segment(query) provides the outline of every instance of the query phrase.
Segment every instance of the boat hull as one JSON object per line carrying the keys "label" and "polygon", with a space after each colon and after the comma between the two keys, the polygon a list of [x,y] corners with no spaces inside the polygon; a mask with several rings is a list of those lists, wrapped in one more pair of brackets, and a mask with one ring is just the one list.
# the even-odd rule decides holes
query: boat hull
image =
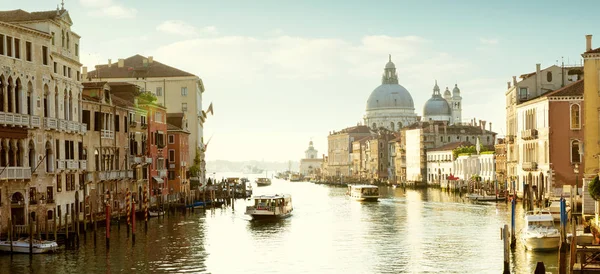
{"label": "boat hull", "polygon": [[258,187],[259,186],[267,186],[272,184],[270,183],[256,183]]}
{"label": "boat hull", "polygon": [[560,236],[548,236],[546,237],[522,237],[521,240],[527,249],[533,251],[551,251],[559,249],[560,240]]}
{"label": "boat hull", "polygon": [[354,199],[358,201],[369,202],[377,202],[379,198],[380,197],[354,197]]}
{"label": "boat hull", "polygon": [[249,214],[252,218],[254,220],[265,220],[284,219],[289,217],[293,214],[290,212],[289,213],[283,214],[272,215],[258,214]]}
{"label": "boat hull", "polygon": [[[52,252],[56,251],[57,247],[58,247],[56,243],[50,244],[44,244],[43,247],[39,247],[35,243],[32,249],[32,254],[39,254]],[[29,243],[21,243],[13,242],[13,246],[12,249],[13,253],[30,253]],[[0,251],[5,252],[11,252],[11,249],[9,241],[2,241],[0,244]]]}

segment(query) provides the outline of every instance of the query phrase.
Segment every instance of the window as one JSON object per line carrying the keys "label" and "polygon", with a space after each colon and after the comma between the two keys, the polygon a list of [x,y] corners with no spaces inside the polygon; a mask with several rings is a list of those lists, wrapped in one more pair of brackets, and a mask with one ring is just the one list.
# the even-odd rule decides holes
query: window
{"label": "window", "polygon": [[168,179],[170,180],[174,180],[175,178],[175,171],[168,171]]}
{"label": "window", "polygon": [[82,113],[82,122],[86,124],[88,130],[92,129],[91,128],[90,123],[90,111],[88,110],[83,110]]}
{"label": "window", "polygon": [[13,56],[12,53],[13,52],[12,50],[13,38],[8,36],[6,38],[6,48],[7,56],[11,57]]}
{"label": "window", "polygon": [[175,143],[174,140],[174,135],[168,135],[168,142],[169,144],[173,144]]}
{"label": "window", "polygon": [[78,44],[75,44],[75,56],[79,56],[79,48]]}
{"label": "window", "polygon": [[67,74],[67,69],[66,65],[63,65],[63,76],[65,76],[66,78]]}
{"label": "window", "polygon": [[162,87],[157,87],[156,90],[156,96],[162,96],[163,91]]}
{"label": "window", "polygon": [[[48,65],[48,48],[46,46],[42,46],[42,61],[43,65]],[[55,71],[56,73],[56,68]]]}
{"label": "window", "polygon": [[61,192],[62,190],[62,185],[61,174],[57,174],[59,175],[56,175],[57,191],[57,192]]}
{"label": "window", "polygon": [[169,151],[169,162],[175,162],[175,150],[171,149]]}
{"label": "window", "polygon": [[82,80],[80,78],[80,71],[77,71],[76,76],[77,76],[76,80],[78,81]]}
{"label": "window", "polygon": [[580,163],[580,144],[579,140],[572,140],[571,143],[571,162],[574,163]]}
{"label": "window", "polygon": [[186,112],[187,110],[187,103],[182,103],[182,111]]}
{"label": "window", "polygon": [[552,78],[553,80],[552,76],[552,72],[548,71],[547,74],[547,82],[552,82]]}
{"label": "window", "polygon": [[55,45],[55,33],[53,32],[51,32],[51,37],[52,35],[51,41],[52,45]]}
{"label": "window", "polygon": [[182,87],[181,90],[181,95],[183,96],[187,96],[188,93],[187,88],[188,87]]}
{"label": "window", "polygon": [[571,104],[571,109],[570,113],[571,117],[571,129],[580,129],[580,106],[577,104],[573,104],[572,106]]}
{"label": "window", "polygon": [[15,38],[14,40],[15,46],[14,44],[15,52],[15,58],[20,59],[20,39]]}
{"label": "window", "polygon": [[31,42],[26,42],[26,60],[30,62],[32,61],[32,54],[31,49],[32,51],[32,46]]}
{"label": "window", "polygon": [[67,77],[71,78],[71,69],[69,66],[67,69],[68,74],[67,72]]}
{"label": "window", "polygon": [[525,100],[527,99],[527,95],[528,91],[527,88],[520,88],[519,95],[520,100]]}
{"label": "window", "polygon": [[120,131],[120,117],[119,115],[115,115],[115,131],[118,132]]}
{"label": "window", "polygon": [[54,69],[54,73],[57,73],[57,63],[55,62],[53,63]]}
{"label": "window", "polygon": [[156,112],[155,115],[155,122],[159,122],[162,123],[163,121],[163,119],[162,112]]}
{"label": "window", "polygon": [[5,36],[0,34],[0,55],[4,55],[5,53],[4,49],[5,47]]}

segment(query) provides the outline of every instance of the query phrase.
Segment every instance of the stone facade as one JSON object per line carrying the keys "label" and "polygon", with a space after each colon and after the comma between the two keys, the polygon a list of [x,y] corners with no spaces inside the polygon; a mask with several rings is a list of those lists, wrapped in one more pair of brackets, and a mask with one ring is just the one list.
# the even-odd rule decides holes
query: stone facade
{"label": "stone facade", "polygon": [[305,157],[300,160],[300,174],[304,176],[318,176],[321,172],[322,167],[321,166],[323,158],[318,158],[318,151],[314,148],[312,140],[311,142],[310,140],[308,149],[305,152]]}
{"label": "stone facade", "polygon": [[167,128],[168,138],[167,142],[168,154],[168,174],[167,178],[168,182],[168,186],[170,193],[190,193],[190,182],[187,176],[187,169],[189,157],[189,145],[188,138],[190,133],[187,129],[187,116],[183,113],[167,113]]}
{"label": "stone facade", "polygon": [[328,152],[327,171],[326,176],[350,176],[352,173],[352,160],[351,156],[353,151],[352,142],[361,138],[367,137],[371,135],[371,130],[366,126],[358,125],[356,126],[347,128],[337,132],[330,133],[328,137]]}

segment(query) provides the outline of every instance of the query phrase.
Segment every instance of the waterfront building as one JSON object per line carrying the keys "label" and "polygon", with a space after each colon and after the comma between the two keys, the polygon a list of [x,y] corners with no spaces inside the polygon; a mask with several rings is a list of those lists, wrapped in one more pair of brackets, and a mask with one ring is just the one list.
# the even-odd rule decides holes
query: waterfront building
{"label": "waterfront building", "polygon": [[349,127],[339,131],[330,132],[328,139],[328,152],[327,171],[326,176],[350,176],[352,173],[352,161],[351,157],[353,147],[352,142],[361,138],[370,136],[372,133],[368,127],[363,125],[358,125],[353,127]]}
{"label": "waterfront building", "polygon": [[[85,181],[84,196],[92,205],[95,212],[104,212],[103,203],[108,195],[113,210],[117,211],[125,209],[125,196],[127,192],[131,192],[133,196],[137,197],[138,189],[134,177],[134,169],[129,163],[129,126],[126,121],[133,106],[125,100],[111,94],[111,86],[106,82],[85,82],[82,96],[82,122],[86,124],[88,131],[82,142],[79,142],[81,159],[90,160],[85,167],[80,168],[86,172]],[[133,93],[137,91],[137,86],[126,83]],[[89,206],[86,202],[86,212],[89,212]]]}
{"label": "waterfront building", "polygon": [[147,142],[148,148],[148,153],[146,156],[150,158],[151,162],[149,166],[150,188],[150,203],[151,205],[165,202],[168,197],[170,190],[165,183],[167,179],[167,172],[168,168],[167,164],[168,150],[166,146],[167,131],[166,108],[162,105],[157,104],[154,100],[145,100],[138,97],[138,104],[147,111],[148,123],[148,131],[149,141]]}
{"label": "waterfront building", "polygon": [[460,180],[473,182],[476,181],[488,183],[493,183],[496,181],[495,172],[494,150],[489,150],[478,154],[471,154],[459,155],[454,162],[453,166],[456,173],[452,175]]}
{"label": "waterfront building", "polygon": [[[535,195],[549,194],[554,191],[551,175],[551,164],[553,160],[548,152],[550,145],[550,131],[552,121],[549,120],[549,106],[548,94],[581,79],[582,75],[581,67],[575,66],[559,67],[554,65],[542,70],[540,64],[536,64],[536,72],[520,75],[521,81],[517,82],[516,76],[513,76],[513,83],[507,82],[508,90],[505,94],[506,98],[507,124],[507,156],[506,179],[510,181],[510,188],[521,194],[526,183],[536,187],[538,191]],[[569,116],[569,112],[563,114]]]}
{"label": "waterfront building", "polygon": [[363,179],[364,174],[363,170],[366,170],[365,162],[364,157],[365,159],[366,141],[371,137],[364,137],[359,139],[352,142],[352,147],[351,160],[352,158],[351,176],[356,178]]}
{"label": "waterfront building", "polygon": [[453,151],[457,148],[464,146],[472,146],[471,142],[463,142],[459,141],[446,144],[439,147],[427,150],[426,157],[427,165],[426,163],[427,174],[426,179],[428,185],[433,185],[445,187],[448,186],[448,177],[452,175],[453,177],[458,172],[452,168],[454,168],[455,157]]}
{"label": "waterfront building", "polygon": [[190,134],[187,128],[188,126],[188,122],[185,113],[167,113],[167,128],[168,140],[167,144],[168,154],[168,174],[167,178],[169,191],[174,194],[181,193],[190,193],[190,183],[187,176],[187,171],[189,156],[189,145],[188,138]]}
{"label": "waterfront building", "polygon": [[388,63],[385,65],[384,72],[382,76],[381,85],[376,88],[370,95],[367,101],[366,111],[364,117],[364,124],[375,130],[382,127],[392,131],[396,131],[403,127],[411,124],[417,121],[417,115],[415,111],[413,99],[408,90],[399,83],[395,65],[391,60],[390,54]]}
{"label": "waterfront building", "polygon": [[308,149],[305,152],[305,157],[300,160],[300,174],[304,176],[315,176],[321,173],[321,168],[322,159],[318,157],[318,151],[314,148],[312,140],[311,142],[310,140]]}
{"label": "waterfront building", "polygon": [[505,138],[498,138],[496,144],[494,145],[495,155],[496,180],[501,184],[505,184],[507,181],[506,174],[507,176],[506,169],[506,154],[507,144]]}
{"label": "waterfront building", "polygon": [[583,151],[584,161],[586,164],[583,170],[583,187],[584,191],[583,202],[583,214],[593,214],[595,210],[595,204],[587,192],[587,184],[592,181],[595,177],[599,175],[600,169],[598,156],[600,153],[600,137],[599,133],[600,129],[599,125],[600,111],[598,107],[600,104],[600,98],[598,94],[600,87],[598,76],[598,72],[600,69],[600,48],[592,49],[592,35],[586,35],[586,46],[585,51],[582,55],[584,59],[584,85],[583,120],[585,121],[583,147]]}
{"label": "waterfront building", "polygon": [[409,184],[419,184],[427,182],[426,162],[427,163],[426,153],[429,149],[433,149],[450,143],[459,142],[475,142],[478,138],[483,146],[489,146],[495,144],[496,133],[491,131],[491,122],[488,130],[485,129],[487,122],[480,119],[478,125],[475,119],[472,119],[470,124],[463,123],[451,125],[446,121],[435,121],[419,122],[402,129],[401,139],[403,143],[402,146],[405,152],[406,164],[405,182]]}
{"label": "waterfront building", "polygon": [[423,120],[428,121],[432,120],[439,121],[446,121],[450,124],[456,124],[461,123],[462,115],[462,98],[460,94],[460,90],[456,84],[452,92],[446,87],[443,98],[440,92],[440,89],[436,80],[433,90],[432,96],[425,104],[423,110]]}
{"label": "waterfront building", "polygon": [[[145,57],[138,54],[125,59],[118,59],[117,63],[113,63],[109,58],[108,64],[97,65],[93,71],[87,72],[87,68],[83,67],[83,77],[89,81],[128,82],[139,86],[145,91],[152,93],[157,99],[155,104],[168,108],[172,112],[181,112],[186,113],[190,132],[189,141],[188,163],[193,163],[197,150],[200,154],[201,161],[204,161],[205,150],[203,136],[203,121],[206,115],[202,109],[202,96],[205,89],[202,79],[195,75],[159,62],[154,60],[152,56]],[[205,169],[201,167],[200,183],[204,183],[205,175]],[[212,113],[212,108],[206,111]]]}
{"label": "waterfront building", "polygon": [[388,182],[392,184],[398,183],[399,174],[398,171],[401,167],[398,155],[401,154],[401,139],[400,134],[395,134],[396,137],[392,139],[388,142]]}
{"label": "waterfront building", "polygon": [[68,12],[64,8],[49,11],[31,12],[20,10],[0,11],[0,99],[0,232],[6,232],[9,218],[17,225],[16,229],[24,229],[30,221],[43,222],[47,219],[50,226],[59,218],[58,226],[73,222],[71,216],[83,211],[83,173],[79,167],[87,165],[81,156],[81,137],[87,133],[87,127],[81,123],[81,93],[79,51],[80,36],[71,30],[73,23]]}

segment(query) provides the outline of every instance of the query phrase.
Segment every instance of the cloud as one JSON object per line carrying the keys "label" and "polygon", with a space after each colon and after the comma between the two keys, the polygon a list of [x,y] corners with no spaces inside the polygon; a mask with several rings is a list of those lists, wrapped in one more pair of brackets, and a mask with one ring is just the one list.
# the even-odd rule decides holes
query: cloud
{"label": "cloud", "polygon": [[218,34],[218,29],[214,26],[207,26],[203,28],[199,29],[191,25],[179,20],[168,20],[163,22],[156,27],[156,30],[165,33],[177,35],[191,38],[196,37],[199,33],[214,35]]}
{"label": "cloud", "polygon": [[96,17],[106,17],[123,19],[128,18],[135,18],[137,14],[137,10],[134,8],[125,7],[125,6],[115,1],[111,0],[80,0],[80,3],[85,7],[90,9],[88,15]]}
{"label": "cloud", "polygon": [[492,39],[480,38],[480,43],[486,45],[495,45],[499,43],[499,40],[497,39]]}

